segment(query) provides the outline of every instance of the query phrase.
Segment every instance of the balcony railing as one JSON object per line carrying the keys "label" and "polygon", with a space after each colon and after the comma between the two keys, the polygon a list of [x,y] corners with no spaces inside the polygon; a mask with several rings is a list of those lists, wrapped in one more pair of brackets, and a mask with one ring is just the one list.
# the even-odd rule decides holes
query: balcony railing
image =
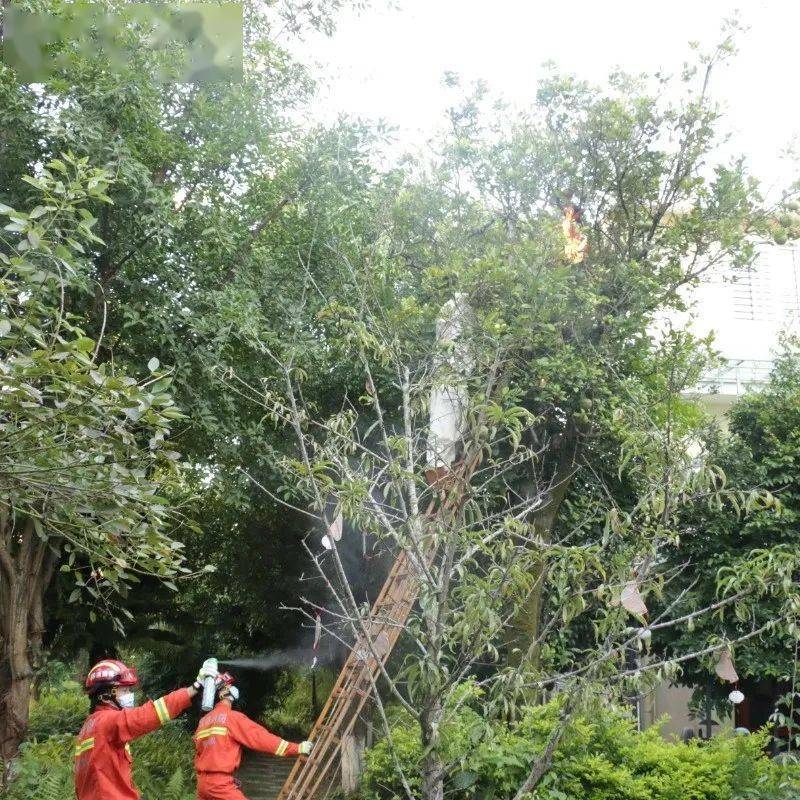
{"label": "balcony railing", "polygon": [[728,359],[724,365],[704,376],[700,381],[697,388],[701,392],[705,394],[715,394],[731,396],[739,396],[753,390],[757,390],[762,387],[768,382],[773,366],[773,361],[769,359]]}

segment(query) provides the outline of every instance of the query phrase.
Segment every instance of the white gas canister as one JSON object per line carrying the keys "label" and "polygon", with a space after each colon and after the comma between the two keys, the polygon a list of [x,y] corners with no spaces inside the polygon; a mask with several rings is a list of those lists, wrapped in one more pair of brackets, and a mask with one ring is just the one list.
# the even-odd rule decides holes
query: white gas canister
{"label": "white gas canister", "polygon": [[[203,691],[201,707],[204,712],[210,711],[214,708],[215,702],[215,676],[207,676],[203,682]],[[204,669],[214,670],[215,674],[218,670],[218,661],[214,658],[209,658],[203,664]]]}

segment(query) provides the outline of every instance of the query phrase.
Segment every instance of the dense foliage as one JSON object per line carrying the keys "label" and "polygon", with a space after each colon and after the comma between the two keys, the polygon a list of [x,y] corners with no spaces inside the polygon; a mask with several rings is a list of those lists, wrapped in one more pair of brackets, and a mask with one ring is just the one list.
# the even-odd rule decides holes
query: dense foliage
{"label": "dense foliage", "polygon": [[[681,597],[681,608],[688,612],[716,601],[719,596],[705,576],[720,573],[727,580],[758,581],[759,560],[788,558],[800,545],[797,523],[800,516],[800,448],[800,354],[796,340],[787,340],[777,357],[767,386],[740,399],[727,414],[727,431],[713,427],[707,436],[708,457],[721,469],[729,486],[739,488],[758,487],[769,492],[768,499],[743,518],[734,505],[687,509],[686,533],[681,538],[680,548],[670,555],[671,564],[682,571],[665,594],[667,603]],[[745,681],[745,694],[755,690],[759,682],[770,681],[773,688],[767,691],[776,699],[779,687],[789,689],[797,658],[792,632],[796,630],[800,606],[786,610],[774,594],[748,610],[721,607],[714,616],[692,619],[659,639],[659,648],[675,654],[692,650],[713,635],[732,639],[777,617],[786,616],[789,626],[785,634],[777,633],[735,647],[736,670]],[[708,691],[708,664],[686,663],[681,680]],[[711,685],[712,697],[728,694],[723,685]],[[761,553],[758,560],[753,557],[754,550]]]}
{"label": "dense foliage", "polygon": [[[708,743],[665,742],[656,726],[639,735],[629,715],[609,707],[597,708],[593,715],[575,720],[555,754],[553,767],[532,795],[537,800],[743,800],[747,798],[790,800],[800,788],[800,766],[783,767],[766,759],[762,751],[766,736],[719,737]],[[446,790],[449,797],[461,800],[502,799],[513,797],[531,761],[545,745],[558,717],[558,702],[528,709],[522,718],[511,725],[497,722],[488,726],[479,708],[464,708],[447,725],[444,733],[445,749],[454,769]],[[397,776],[397,760],[406,772],[412,787],[418,790],[418,767],[423,751],[413,727],[400,715],[393,723],[390,736],[368,753],[363,792],[366,800],[389,800],[406,796]]]}
{"label": "dense foliage", "polygon": [[[162,800],[191,800],[195,797],[193,759],[193,744],[190,734],[177,722],[131,745],[134,758],[134,781],[145,797],[153,797]],[[56,734],[45,739],[24,744],[20,757],[15,767],[16,777],[7,793],[2,796],[8,800],[74,800],[74,781],[73,774],[75,737],[67,734]]]}
{"label": "dense foliage", "polygon": [[[593,715],[576,720],[556,753],[554,768],[533,796],[538,800],[792,800],[800,789],[800,767],[769,762],[762,753],[766,735],[718,738],[708,744],[665,742],[656,728],[637,735],[632,720],[624,711],[599,707]],[[475,689],[466,688],[460,699],[465,703],[448,723],[444,735],[446,751],[454,769],[447,793],[458,800],[502,800],[512,796],[528,764],[547,739],[558,716],[558,702],[530,709],[516,723],[486,723]],[[17,768],[18,778],[7,795],[8,800],[72,800],[72,766],[74,715],[86,702],[74,686],[66,684],[35,704],[30,721],[38,736],[24,746]],[[191,737],[179,721],[134,744],[135,780],[144,796],[175,800],[188,800],[194,796]],[[413,787],[419,785],[413,776],[422,752],[419,738],[407,717],[396,710],[392,713],[391,738],[382,738],[368,754],[361,794],[365,800],[391,800],[404,794],[397,777],[397,760],[406,772]]]}
{"label": "dense foliage", "polygon": [[[436,552],[407,627],[401,669],[387,688],[418,721],[415,737],[406,739],[408,779],[424,797],[440,800],[446,785],[466,794],[621,797],[726,799],[773,777],[752,740],[660,751],[653,734],[638,741],[620,720],[586,721],[600,687],[616,693],[641,689],[639,653],[648,648],[620,600],[620,589],[633,581],[653,607],[665,596],[671,616],[721,603],[722,612],[667,648],[671,619],[656,623],[649,680],[676,676],[678,659],[704,657],[686,678],[701,681],[726,640],[775,635],[765,671],[778,676],[787,670],[780,646],[798,640],[793,455],[797,369],[786,367],[766,401],[748,401],[732,418],[733,442],[709,441],[700,467],[687,446],[704,426],[697,408],[683,396],[710,364],[709,344],[659,323],[720,260],[737,269],[750,265],[758,239],[797,227],[792,213],[776,224],[743,160],[713,161],[725,131],[709,93],[712,74],[732,51],[730,39],[675,77],[613,75],[601,86],[552,72],[541,84],[529,110],[510,114],[480,90],[459,99],[430,155],[379,168],[383,131],[344,120],[325,127],[303,118],[314,86],[280,39],[311,26],[328,30],[339,0],[305,3],[246,3],[246,73],[240,85],[183,85],[156,77],[177,67],[167,52],[151,53],[135,26],[125,33],[133,58],[122,67],[76,53],[45,83],[30,87],[0,64],[0,211],[8,221],[0,240],[0,343],[3,359],[0,543],[1,731],[6,761],[24,734],[30,692],[47,657],[98,658],[124,648],[140,657],[147,688],[156,692],[186,680],[200,655],[236,658],[309,638],[287,607],[333,605],[335,633],[353,638],[384,560],[416,548]],[[429,391],[468,364],[469,430],[458,445],[468,457],[463,496],[438,528],[425,518],[424,505],[443,500],[423,479]],[[437,314],[456,293],[471,307],[469,357],[442,377],[434,340]],[[176,797],[187,791],[178,757],[156,737],[141,743],[144,793]],[[64,744],[55,736],[27,746],[15,791],[51,791],[66,773],[41,771],[44,759],[63,764]],[[300,733],[309,721],[308,679],[281,680],[266,719]],[[78,700],[71,694],[62,716],[45,689],[34,706],[33,736],[74,728]],[[485,696],[483,727],[452,703],[474,672],[497,678]],[[327,559],[318,540],[332,507],[346,517],[346,539]],[[564,208],[577,215],[588,247],[577,260],[564,251]],[[366,789],[375,795],[397,765],[378,747]],[[561,717],[525,705],[558,685]],[[461,730],[485,760],[470,768],[448,726]],[[252,711],[270,681],[259,674],[243,686]],[[694,548],[693,568],[708,577],[695,592],[689,571],[674,568]],[[738,545],[736,558],[709,551],[717,537]],[[567,744],[608,755],[570,762]],[[520,748],[515,761],[490,744],[494,735]],[[35,6],[70,16],[70,5],[43,0]],[[765,669],[744,651],[740,665],[748,674]],[[687,591],[671,606],[665,586]],[[157,768],[147,759],[150,746],[163,755]],[[671,768],[659,773],[651,750]],[[399,724],[398,743],[414,728]],[[782,516],[772,495],[785,495]]]}
{"label": "dense foliage", "polygon": [[171,377],[160,371],[158,359],[149,360],[149,378],[138,381],[113,363],[99,364],[96,359],[100,343],[86,335],[70,306],[88,286],[83,254],[102,243],[92,230],[96,220],[86,207],[94,201],[108,204],[109,174],[68,153],[47,163],[36,177],[24,176],[33,202],[24,210],[0,205],[0,215],[8,219],[0,239],[0,352],[2,356],[2,448],[0,455],[0,728],[3,756],[9,758],[25,731],[32,671],[41,667],[43,635],[49,618],[46,597],[58,585],[68,605],[85,596],[120,632],[127,609],[119,602],[143,576],[153,576],[175,589],[171,579],[184,571],[181,543],[172,537],[181,523],[177,505],[168,503],[180,454],[167,446],[172,425],[183,418],[169,392]]}
{"label": "dense foliage", "polygon": [[[117,618],[125,620],[125,636],[90,583],[76,597],[73,576],[57,574],[48,591],[40,625],[43,646],[51,657],[112,655],[126,636],[159,657],[151,676],[168,688],[189,677],[182,666],[207,653],[241,655],[294,641],[298,628],[277,611],[282,598],[292,595],[303,566],[301,516],[281,512],[254,492],[249,476],[276,489],[271,451],[287,447],[285,438],[270,431],[256,410],[218,377],[228,365],[255,379],[269,373],[269,364],[230,329],[234,319],[282,330],[296,317],[303,295],[303,265],[324,285],[337,279],[326,244],[360,229],[370,204],[363,198],[372,176],[365,154],[373,133],[344,123],[329,130],[305,122],[302,111],[314,89],[308,75],[289,55],[280,38],[315,26],[328,31],[338,2],[246,4],[246,79],[239,85],[181,85],[157,80],[158,72],[171,69],[168,53],[151,53],[129,29],[130,62],[109,69],[102,56],[65,53],[67,66],[38,86],[26,86],[5,63],[0,66],[0,201],[18,215],[4,235],[10,248],[18,239],[34,248],[50,217],[43,217],[39,165],[59,162],[63,151],[103,172],[85,196],[76,245],[65,242],[71,267],[62,277],[80,282],[65,294],[65,320],[80,329],[83,352],[97,375],[131,375],[169,389],[185,415],[170,453],[181,451],[187,461],[169,501],[197,496],[186,517],[204,520],[201,531],[178,533],[192,565],[214,564],[216,571],[198,576],[179,596],[143,574],[139,591],[116,598]],[[321,402],[335,402],[341,377],[327,373],[318,385]],[[70,4],[44,2],[34,7],[69,16]],[[77,553],[76,570],[89,570],[89,563]],[[116,569],[105,568],[109,582],[116,579]],[[151,377],[146,365],[160,363]],[[59,318],[57,302],[49,317]]]}
{"label": "dense foliage", "polygon": [[[695,648],[648,660],[649,643],[683,621],[679,602],[648,619],[646,601],[654,608],[675,576],[669,559],[679,553],[691,513],[728,506],[741,516],[776,505],[759,484],[729,486],[711,454],[691,448],[704,429],[703,414],[686,396],[711,364],[710,345],[665,322],[691,288],[722,260],[734,271],[750,265],[759,235],[767,236],[769,215],[742,161],[711,165],[720,132],[720,116],[708,94],[710,75],[730,50],[729,42],[691,68],[665,93],[664,78],[636,79],[616,73],[601,87],[554,74],[542,83],[532,108],[516,115],[490,107],[480,92],[451,111],[452,128],[432,160],[403,175],[403,187],[384,198],[389,213],[380,236],[357,241],[357,258],[342,252],[344,281],[315,322],[332,364],[352,362],[365,386],[332,412],[315,401],[313,375],[318,365],[302,341],[239,323],[239,332],[279,368],[268,381],[238,382],[276,427],[294,432],[299,453],[283,459],[288,497],[298,511],[313,513],[320,534],[342,515],[347,533],[328,555],[314,536],[309,549],[333,596],[326,617],[351,637],[361,636],[365,611],[343,567],[358,531],[373,531],[387,551],[407,554],[419,594],[403,633],[411,645],[401,669],[383,677],[393,697],[416,719],[423,748],[421,796],[440,800],[449,777],[440,735],[463,677],[479,671],[487,691],[484,713],[511,716],[541,691],[561,686],[566,716],[517,789],[517,800],[529,794],[550,768],[552,748],[579,707],[601,689],[621,700],[676,674],[684,660],[698,660],[708,672],[729,640],[713,630]],[[756,615],[764,600],[775,600],[781,611],[740,636],[798,635],[792,624],[800,550],[767,543],[742,555],[747,570],[703,576],[713,599],[696,612],[710,618],[718,602],[744,618]],[[462,396],[457,449],[440,481],[433,481],[426,460],[434,393],[444,385]],[[589,252],[577,260],[563,246],[563,206],[572,216],[579,206]],[[466,307],[457,342],[435,342],[433,331],[454,305]],[[632,608],[622,597],[635,591],[639,601]]]}
{"label": "dense foliage", "polygon": [[68,682],[57,688],[44,690],[31,703],[31,709],[27,739],[41,741],[51,736],[67,734],[77,735],[87,715],[88,709],[87,697],[81,686],[73,682]]}
{"label": "dense foliage", "polygon": [[260,720],[268,729],[290,740],[302,740],[312,728],[317,717],[332,688],[336,677],[331,669],[317,669],[316,674],[317,705],[315,709],[312,688],[312,676],[310,670],[285,670],[280,676],[268,699],[266,708]]}

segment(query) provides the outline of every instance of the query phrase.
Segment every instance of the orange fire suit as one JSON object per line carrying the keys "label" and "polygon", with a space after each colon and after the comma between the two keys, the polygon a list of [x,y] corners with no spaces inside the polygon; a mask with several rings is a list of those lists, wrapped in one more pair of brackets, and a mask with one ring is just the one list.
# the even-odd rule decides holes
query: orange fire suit
{"label": "orange fire suit", "polygon": [[289,742],[273,734],[241,713],[232,709],[228,703],[221,701],[207,714],[200,721],[194,737],[196,750],[195,765],[197,773],[198,795],[199,800],[246,800],[234,781],[233,774],[240,764],[243,747],[253,750],[281,756],[297,756],[299,744]]}
{"label": "orange fire suit", "polygon": [[132,780],[132,759],[128,742],[154,731],[189,707],[192,701],[186,688],[173,692],[153,702],[148,702],[138,708],[120,709],[105,705],[99,706],[85,721],[77,739],[74,770],[76,794],[77,800],[141,800]]}

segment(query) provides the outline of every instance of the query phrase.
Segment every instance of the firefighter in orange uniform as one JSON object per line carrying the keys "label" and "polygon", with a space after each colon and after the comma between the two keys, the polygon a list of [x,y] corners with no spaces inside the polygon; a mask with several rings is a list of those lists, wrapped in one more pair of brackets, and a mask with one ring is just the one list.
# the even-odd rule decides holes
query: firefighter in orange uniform
{"label": "firefighter in orange uniform", "polygon": [[233,685],[233,679],[227,673],[217,678],[217,702],[214,708],[200,720],[194,737],[196,750],[195,763],[199,800],[247,800],[240,790],[238,782],[233,776],[241,761],[243,747],[253,750],[281,756],[309,755],[313,744],[309,741],[296,744],[282,739],[251,720],[241,712],[233,710],[232,706],[239,698],[238,689]]}
{"label": "firefighter in orange uniform", "polygon": [[75,752],[74,776],[77,800],[140,800],[141,796],[132,782],[132,759],[128,742],[154,731],[189,707],[205,677],[218,675],[216,669],[203,666],[194,685],[170,693],[154,702],[150,701],[136,708],[133,689],[138,683],[136,671],[119,661],[110,659],[97,663],[88,673],[84,687],[91,698],[91,711],[78,736]]}

